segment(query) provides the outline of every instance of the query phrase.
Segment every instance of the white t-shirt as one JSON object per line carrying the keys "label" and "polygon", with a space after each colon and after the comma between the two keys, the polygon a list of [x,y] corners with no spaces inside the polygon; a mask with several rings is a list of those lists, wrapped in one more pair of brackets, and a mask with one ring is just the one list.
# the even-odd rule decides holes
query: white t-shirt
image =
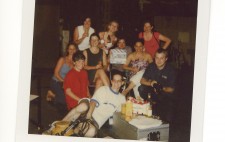
{"label": "white t-shirt", "polygon": [[121,104],[126,102],[125,96],[119,93],[113,92],[113,90],[107,86],[103,86],[96,90],[96,91],[91,100],[92,101],[96,101],[97,103],[97,104],[93,112],[92,116],[98,124],[99,126],[100,129],[104,123],[112,116],[115,111],[121,111]]}
{"label": "white t-shirt", "polygon": [[[83,51],[84,50],[88,48],[89,48],[89,42],[90,36],[93,32],[94,34],[94,30],[91,26],[89,29],[89,36],[84,38],[84,39],[78,46],[79,50]],[[78,31],[78,38],[79,40],[82,36],[84,32],[84,30],[83,25],[77,27]]]}

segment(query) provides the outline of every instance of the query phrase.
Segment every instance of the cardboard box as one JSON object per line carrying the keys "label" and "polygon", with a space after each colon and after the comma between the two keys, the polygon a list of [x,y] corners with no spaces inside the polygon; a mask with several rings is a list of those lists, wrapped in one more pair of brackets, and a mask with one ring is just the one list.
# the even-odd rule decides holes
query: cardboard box
{"label": "cardboard box", "polygon": [[115,112],[113,116],[113,126],[112,124],[113,133],[119,137],[121,139],[128,139],[135,140],[146,139],[147,141],[148,135],[152,132],[159,132],[160,134],[160,141],[168,141],[169,137],[169,124],[163,124],[157,127],[153,127],[145,129],[139,129],[136,127],[130,124],[124,119],[124,115],[120,115],[122,114],[119,112]]}

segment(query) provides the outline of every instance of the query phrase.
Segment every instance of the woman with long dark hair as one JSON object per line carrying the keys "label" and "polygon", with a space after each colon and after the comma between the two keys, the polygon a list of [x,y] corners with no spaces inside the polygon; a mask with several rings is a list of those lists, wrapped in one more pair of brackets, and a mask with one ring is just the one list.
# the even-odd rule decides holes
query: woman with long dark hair
{"label": "woman with long dark hair", "polygon": [[61,56],[57,62],[56,66],[54,70],[54,74],[51,80],[51,84],[50,88],[52,89],[48,90],[47,97],[46,96],[47,101],[53,101],[56,106],[60,111],[67,110],[66,106],[65,97],[64,93],[63,86],[64,79],[66,75],[69,71],[74,65],[72,59],[73,54],[77,51],[77,47],[76,44],[73,43],[69,43],[67,46],[66,51],[66,55],[62,57]]}

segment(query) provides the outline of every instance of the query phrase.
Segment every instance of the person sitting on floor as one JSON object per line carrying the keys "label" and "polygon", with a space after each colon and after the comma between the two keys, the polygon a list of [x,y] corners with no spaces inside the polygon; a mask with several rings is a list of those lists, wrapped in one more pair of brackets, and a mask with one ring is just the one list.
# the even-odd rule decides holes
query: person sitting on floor
{"label": "person sitting on floor", "polygon": [[88,86],[88,76],[86,70],[82,69],[84,68],[85,57],[81,52],[77,52],[77,53],[73,55],[73,58],[74,66],[67,74],[64,81],[64,91],[65,93],[67,106],[68,110],[70,110],[76,106],[80,100],[80,99],[89,97],[90,96]]}
{"label": "person sitting on floor", "polygon": [[134,90],[134,94],[137,99],[140,97],[138,90],[138,88],[140,85],[140,81],[143,74],[145,70],[149,63],[153,62],[153,60],[149,53],[144,52],[143,40],[139,39],[138,39],[135,44],[134,49],[135,47],[135,52],[131,53],[127,58],[126,62],[123,67],[126,70],[130,71],[130,82],[128,86],[122,93],[122,94],[127,95],[130,91],[132,89]]}
{"label": "person sitting on floor", "polygon": [[64,79],[67,73],[72,69],[74,65],[73,64],[72,58],[75,52],[78,50],[76,44],[75,44],[72,42],[68,44],[66,48],[66,53],[65,57],[60,57],[54,70],[54,74],[51,80],[50,87],[50,91],[49,89],[46,97],[47,101],[53,101],[60,113],[64,113],[63,114],[67,112],[67,110],[63,86]]}
{"label": "person sitting on floor", "polygon": [[[84,135],[86,137],[94,137],[96,134],[98,129],[100,129],[107,120],[112,116],[114,112],[119,111],[121,111],[121,104],[125,103],[126,101],[125,96],[124,96],[118,92],[120,88],[123,83],[122,79],[122,75],[118,73],[117,73],[113,75],[111,82],[111,87],[107,86],[103,86],[101,87],[97,90],[96,91],[91,99],[84,99],[80,101],[79,105],[70,111],[62,120],[63,121],[73,121],[77,120],[80,116],[84,116],[87,119],[92,121],[91,125],[90,125],[88,131],[87,129]],[[74,129],[74,132],[76,132],[76,129]]]}

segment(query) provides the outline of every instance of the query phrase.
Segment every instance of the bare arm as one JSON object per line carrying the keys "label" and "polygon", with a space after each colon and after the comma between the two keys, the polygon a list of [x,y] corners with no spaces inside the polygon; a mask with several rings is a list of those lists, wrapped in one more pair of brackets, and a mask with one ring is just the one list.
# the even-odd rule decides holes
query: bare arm
{"label": "bare arm", "polygon": [[173,93],[174,92],[174,88],[170,87],[163,87],[163,91],[167,93]]}
{"label": "bare arm", "polygon": [[171,42],[171,40],[167,37],[161,34],[159,35],[159,39],[165,42],[162,48],[165,49],[167,49]]}
{"label": "bare arm", "polygon": [[83,55],[85,56],[85,64],[84,69],[89,70],[93,70],[98,68],[95,66],[88,66],[87,62],[88,63],[87,51],[85,51],[87,50],[83,51]]}
{"label": "bare arm", "polygon": [[127,57],[126,62],[123,66],[123,69],[131,71],[136,73],[137,71],[138,73],[138,69],[137,68],[129,67],[129,65],[132,59],[132,54],[131,54]]}
{"label": "bare arm", "polygon": [[64,65],[64,60],[62,56],[58,61],[56,66],[54,70],[54,75],[59,81],[63,82],[64,80],[60,75],[59,73],[61,68],[62,68],[63,63]]}
{"label": "bare arm", "polygon": [[89,92],[89,87],[87,85],[87,94],[88,98],[91,98],[90,91]]}
{"label": "bare arm", "polygon": [[153,86],[154,83],[158,83],[157,82],[153,80],[151,81],[152,80],[147,80],[144,78],[142,78],[140,82],[142,85],[151,86]]}
{"label": "bare arm", "polygon": [[[152,80],[147,80],[144,78],[142,78],[140,82],[142,85],[151,86],[153,87],[153,84],[158,83],[154,80],[150,81]],[[163,91],[167,93],[173,93],[174,92],[174,88],[170,87],[163,87]]]}
{"label": "bare arm", "polygon": [[107,64],[108,66],[107,59],[105,51],[103,51],[103,69],[106,70],[107,70]]}
{"label": "bare arm", "polygon": [[96,106],[96,102],[95,101],[91,101],[90,103],[89,110],[87,114],[86,118],[89,119],[91,118],[94,110]]}
{"label": "bare arm", "polygon": [[66,95],[70,96],[71,98],[77,101],[81,100],[80,99],[77,95],[76,97],[76,93],[75,95],[70,88],[67,88],[66,91]]}
{"label": "bare arm", "polygon": [[146,54],[147,56],[148,61],[147,59],[148,63],[152,63],[153,61],[153,59],[150,54]]}
{"label": "bare arm", "polygon": [[[100,49],[105,48],[105,44],[104,36],[104,32],[99,32],[100,41],[99,46],[99,48],[102,48]],[[103,39],[104,43],[101,43],[101,39],[102,41]]]}
{"label": "bare arm", "polygon": [[87,34],[85,33],[84,32],[82,36],[79,40],[79,35],[77,26],[74,31],[74,41],[78,46],[85,38],[86,36],[87,38]]}

